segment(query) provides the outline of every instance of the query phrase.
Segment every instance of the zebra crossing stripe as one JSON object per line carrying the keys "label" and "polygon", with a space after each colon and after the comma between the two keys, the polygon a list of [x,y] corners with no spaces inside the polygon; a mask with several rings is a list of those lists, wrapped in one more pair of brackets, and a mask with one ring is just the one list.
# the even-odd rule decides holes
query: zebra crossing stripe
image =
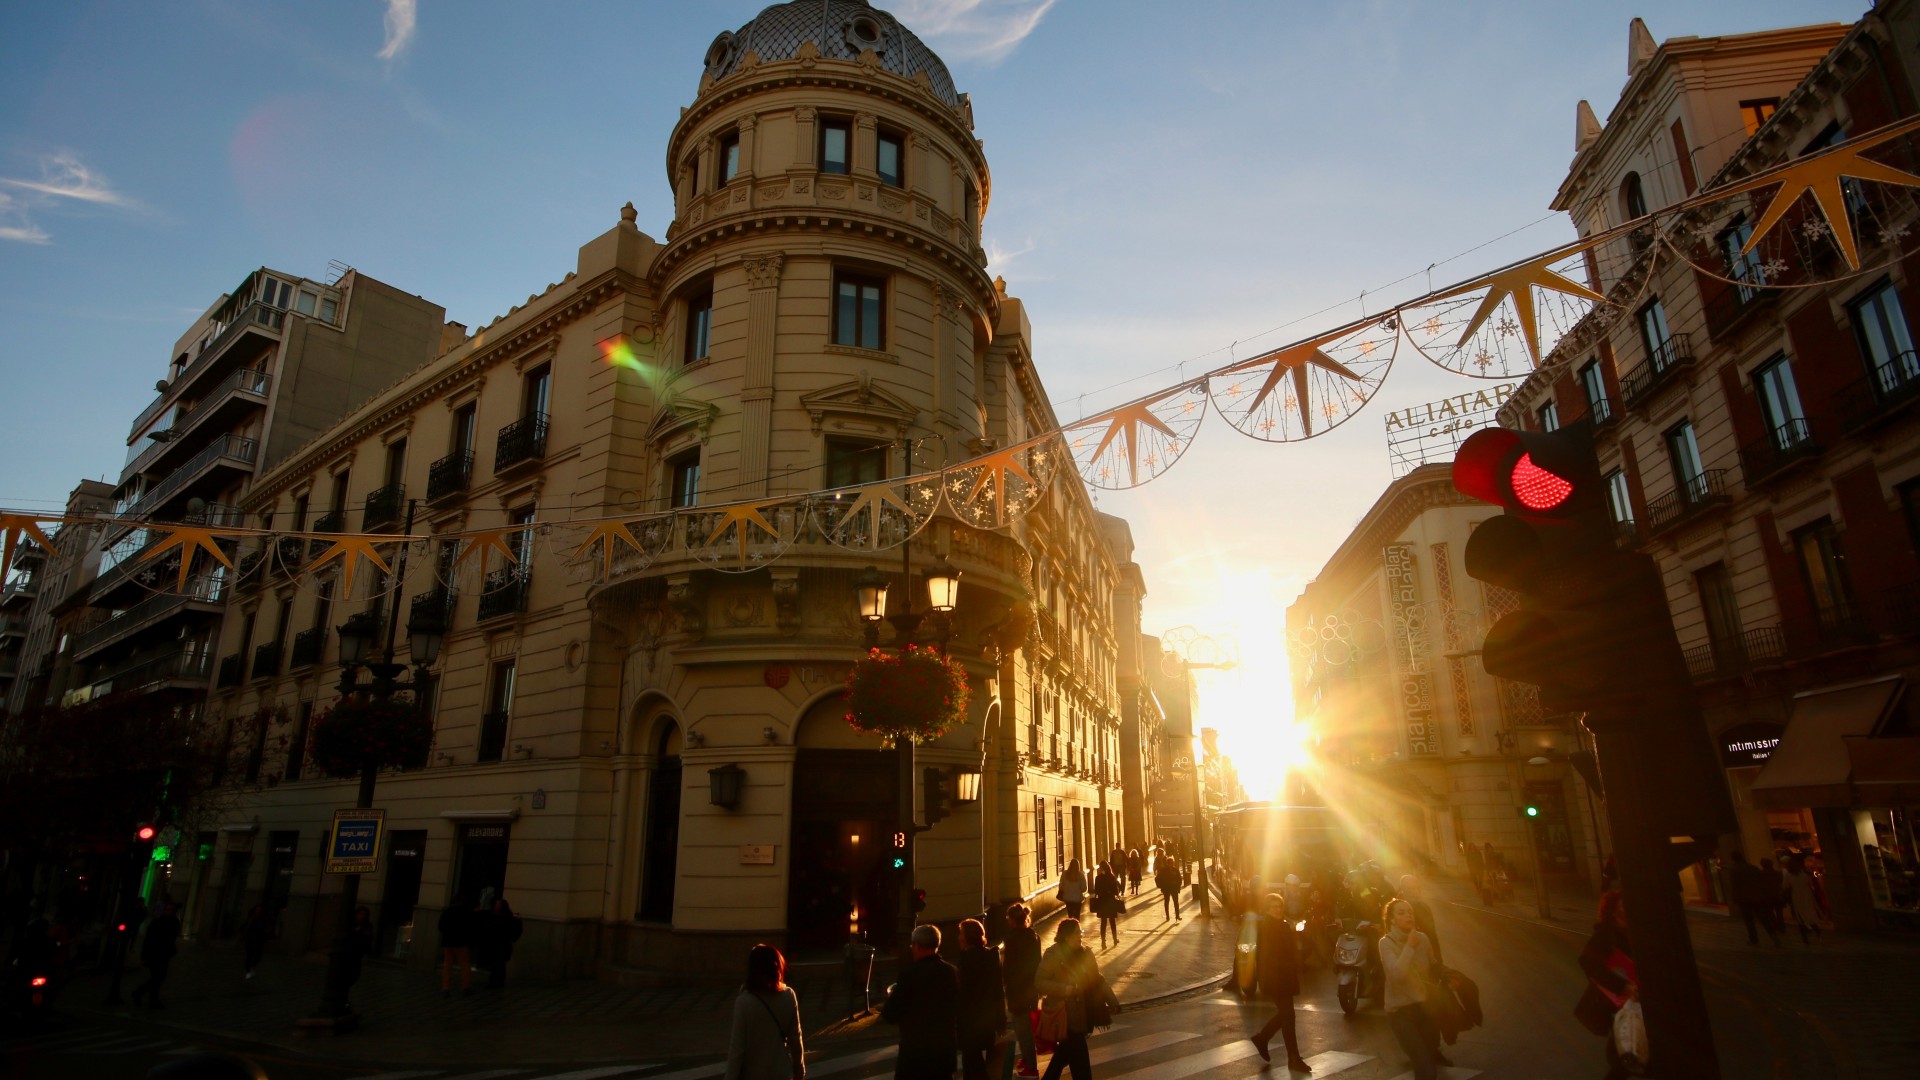
{"label": "zebra crossing stripe", "polygon": [[[1481,1075],[1481,1070],[1450,1066],[1440,1068],[1439,1074],[1443,1080],[1470,1080],[1474,1077]],[[1410,1070],[1393,1078],[1393,1080],[1413,1080],[1415,1074]]]}
{"label": "zebra crossing stripe", "polygon": [[76,1049],[69,1052],[80,1054],[124,1054],[141,1052],[159,1049],[176,1045],[171,1039],[151,1040],[135,1038],[130,1044],[124,1040],[103,1046],[95,1046]]}
{"label": "zebra crossing stripe", "polygon": [[897,1048],[892,1047],[885,1048],[815,1063],[808,1067],[808,1076],[825,1075],[849,1070],[892,1060],[897,1057]]}
{"label": "zebra crossing stripe", "polygon": [[1319,1053],[1303,1059],[1312,1067],[1314,1077],[1327,1076],[1348,1070],[1376,1059],[1369,1055],[1337,1050]]}
{"label": "zebra crossing stripe", "polygon": [[[74,1043],[61,1048],[61,1052],[73,1054],[116,1054],[125,1052],[133,1047],[152,1043],[152,1036],[141,1034],[129,1035],[123,1033],[103,1038],[91,1043]],[[153,1045],[170,1045],[171,1041],[167,1040]]]}
{"label": "zebra crossing stripe", "polygon": [[447,1080],[496,1080],[500,1078],[524,1074],[527,1068],[523,1067],[489,1070],[479,1072],[463,1074],[457,1077],[448,1077]]}
{"label": "zebra crossing stripe", "polygon": [[1173,1031],[1157,1031],[1136,1038],[1115,1043],[1104,1043],[1090,1039],[1090,1058],[1093,1063],[1100,1064],[1120,1058],[1160,1048],[1198,1037],[1192,1033]]}
{"label": "zebra crossing stripe", "polygon": [[[722,1076],[726,1065],[722,1062],[688,1068],[666,1073],[648,1076],[645,1080],[705,1080],[709,1078]],[[809,1067],[809,1075],[814,1075],[824,1067],[833,1063],[825,1062]]]}
{"label": "zebra crossing stripe", "polygon": [[100,1038],[102,1034],[97,1028],[27,1039],[6,1044],[9,1050],[24,1050],[33,1051],[83,1043]]}
{"label": "zebra crossing stripe", "polygon": [[369,1076],[358,1077],[358,1080],[416,1080],[440,1075],[440,1070],[410,1070],[404,1071],[386,1072]]}
{"label": "zebra crossing stripe", "polygon": [[1151,1076],[1157,1080],[1172,1080],[1209,1072],[1257,1055],[1257,1050],[1250,1040],[1243,1040],[1188,1055],[1176,1060],[1149,1065],[1116,1075],[1112,1080],[1126,1080]]}
{"label": "zebra crossing stripe", "polygon": [[531,1080],[594,1080],[626,1074],[651,1067],[649,1064],[638,1063],[603,1067],[582,1069],[563,1073],[545,1075]]}

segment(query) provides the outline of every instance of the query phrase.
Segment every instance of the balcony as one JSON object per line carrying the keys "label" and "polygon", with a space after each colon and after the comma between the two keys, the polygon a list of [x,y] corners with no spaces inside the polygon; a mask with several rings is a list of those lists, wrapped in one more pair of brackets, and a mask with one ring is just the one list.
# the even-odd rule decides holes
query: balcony
{"label": "balcony", "polygon": [[430,627],[439,629],[443,632],[451,626],[455,599],[455,595],[451,589],[442,587],[415,596],[411,601],[408,626]]}
{"label": "balcony", "polygon": [[1652,350],[1646,363],[1624,377],[1621,381],[1623,404],[1629,410],[1647,405],[1658,391],[1675,382],[1678,375],[1692,366],[1693,359],[1687,335],[1675,334]]}
{"label": "balcony", "polygon": [[549,419],[543,414],[533,414],[501,428],[497,439],[495,473],[499,475],[544,458]]}
{"label": "balcony", "polygon": [[317,533],[340,533],[345,531],[346,519],[346,511],[338,510],[316,519],[311,526],[311,531]]}
{"label": "balcony", "polygon": [[1725,490],[1725,469],[1708,469],[1679,485],[1676,490],[1649,502],[1647,508],[1649,535],[1656,536],[1677,527],[1710,509],[1726,505],[1730,500]]}
{"label": "balcony", "polygon": [[1835,393],[1835,400],[1844,430],[1851,433],[1870,427],[1895,415],[1920,396],[1920,353],[1903,352],[1888,362],[1875,367],[1866,377],[1849,384]]}
{"label": "balcony", "polygon": [[1746,484],[1751,488],[1791,471],[1795,466],[1818,457],[1825,447],[1813,437],[1810,423],[1805,419],[1794,419],[1783,424],[1767,435],[1741,448],[1739,453]]}
{"label": "balcony", "polygon": [[396,483],[377,489],[368,495],[363,511],[362,532],[382,531],[399,523],[403,516],[405,505],[405,493],[403,485]]}
{"label": "balcony", "polygon": [[1770,308],[1783,290],[1740,284],[1726,285],[1717,293],[1709,291],[1704,307],[1709,336],[1716,343],[1727,342],[1737,335],[1755,313]]}
{"label": "balcony", "polygon": [[177,614],[190,611],[217,615],[222,609],[223,591],[213,579],[201,579],[192,583],[193,590],[190,594],[159,593],[126,609],[96,626],[76,636],[72,641],[71,650],[75,659],[83,659],[148,628],[158,625]]}
{"label": "balcony", "polygon": [[1589,417],[1593,425],[1597,429],[1605,428],[1613,424],[1618,418],[1618,410],[1610,399],[1603,397],[1589,402]]}
{"label": "balcony", "polygon": [[470,485],[474,454],[470,449],[456,452],[433,463],[429,469],[426,496],[428,502],[432,503],[466,491]]}
{"label": "balcony", "polygon": [[279,640],[258,645],[254,650],[251,674],[253,679],[257,680],[275,677],[279,672],[282,655],[282,647]]}
{"label": "balcony", "polygon": [[295,635],[290,652],[289,669],[311,666],[319,663],[323,654],[328,629],[323,626],[317,626]]}
{"label": "balcony", "polygon": [[[196,384],[204,384],[211,375],[225,368],[238,357],[254,360],[266,349],[261,347],[277,343],[285,322],[285,311],[257,301],[243,310],[209,346],[173,380],[168,391],[155,403],[162,406],[169,396],[176,400],[193,392]],[[247,348],[235,348],[240,342],[246,342]],[[161,411],[150,405],[154,415]]]}
{"label": "balcony", "polygon": [[292,575],[304,564],[309,554],[307,543],[297,537],[280,537],[274,543],[273,551],[276,565],[281,572]]}
{"label": "balcony", "polygon": [[491,571],[487,574],[483,590],[479,598],[478,619],[485,620],[523,612],[529,582],[526,572],[518,566]]}
{"label": "balcony", "polygon": [[251,473],[257,459],[258,445],[256,440],[228,434],[217,438],[186,463],[152,486],[123,516],[129,518],[153,518],[172,498],[186,490],[190,484],[222,468],[233,469]]}
{"label": "balcony", "polygon": [[0,608],[10,607],[30,601],[37,593],[37,587],[31,575],[19,575],[6,584],[4,591],[0,593]]}
{"label": "balcony", "polygon": [[237,686],[242,682],[244,656],[236,652],[221,659],[215,684],[216,688],[225,688]]}
{"label": "balcony", "polygon": [[233,372],[191,408],[176,417],[162,439],[157,439],[123,470],[122,477],[130,477],[158,468],[169,458],[181,458],[203,442],[192,438],[194,432],[212,426],[218,429],[230,428],[247,413],[266,405],[272,378],[263,369],[243,368]]}
{"label": "balcony", "polygon": [[1690,674],[1697,683],[1742,676],[1758,668],[1778,665],[1786,658],[1786,637],[1781,626],[1775,625],[1746,630],[1736,638],[1695,646],[1684,651]]}
{"label": "balcony", "polygon": [[154,690],[170,684],[204,684],[210,673],[211,659],[210,655],[183,653],[142,660],[119,669],[94,681],[91,690],[92,697],[97,698],[110,694]]}
{"label": "balcony", "polygon": [[28,624],[26,618],[18,618],[11,616],[0,616],[0,641],[11,639],[22,638],[26,636]]}

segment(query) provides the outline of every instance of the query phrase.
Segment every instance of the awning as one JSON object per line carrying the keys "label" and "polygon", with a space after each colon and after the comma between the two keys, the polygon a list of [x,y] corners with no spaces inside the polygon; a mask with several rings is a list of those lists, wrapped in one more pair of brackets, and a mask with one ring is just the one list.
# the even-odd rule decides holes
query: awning
{"label": "awning", "polygon": [[1854,806],[1857,800],[1851,783],[1855,761],[1848,748],[1849,736],[1857,740],[1873,733],[1898,699],[1904,681],[1897,675],[1885,678],[1797,694],[1782,740],[1752,784],[1752,799],[1757,806],[1768,809]]}
{"label": "awning", "polygon": [[1845,742],[1852,770],[1851,779],[1857,805],[1873,807],[1920,805],[1920,737],[1888,737],[1884,738],[1847,738]]}

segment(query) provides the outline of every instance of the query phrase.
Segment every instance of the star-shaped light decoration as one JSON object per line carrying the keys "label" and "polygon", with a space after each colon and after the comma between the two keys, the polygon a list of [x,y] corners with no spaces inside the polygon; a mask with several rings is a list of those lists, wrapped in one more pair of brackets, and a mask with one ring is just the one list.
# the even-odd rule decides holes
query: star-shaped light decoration
{"label": "star-shaped light decoration", "polygon": [[750,527],[760,529],[777,543],[783,542],[778,530],[764,515],[765,510],[780,504],[784,500],[773,500],[757,503],[745,503],[715,508],[719,521],[703,542],[711,548],[731,526],[736,528],[735,552],[740,570],[750,569],[747,553]]}
{"label": "star-shaped light decoration", "polygon": [[613,575],[612,565],[616,554],[616,544],[624,544],[636,553],[644,554],[641,544],[633,534],[626,520],[615,520],[595,524],[584,541],[574,553],[574,558],[578,558],[597,542],[603,544],[602,557],[603,580],[610,580]]}
{"label": "star-shaped light decoration", "polygon": [[[867,550],[876,550],[885,547],[884,538],[885,510],[890,507],[909,520],[919,517],[907,501],[893,489],[898,481],[866,485],[835,497],[833,519],[825,530],[830,538],[849,546]],[[863,512],[867,515],[866,524],[856,532],[851,527]],[[850,497],[850,501],[840,502],[840,497]]]}
{"label": "star-shaped light decoration", "polygon": [[526,524],[471,533],[466,538],[466,542],[460,546],[450,570],[456,572],[477,555],[481,555],[480,570],[485,573],[488,552],[498,552],[508,566],[519,563],[519,555],[506,540],[507,535],[526,531]]}
{"label": "star-shaped light decoration", "polygon": [[365,558],[384,574],[392,575],[393,570],[376,549],[376,543],[391,543],[396,538],[389,536],[338,534],[316,534],[307,538],[331,542],[329,547],[308,564],[308,572],[314,571],[337,557],[342,563],[343,595],[351,595],[359,558]]}
{"label": "star-shaped light decoration", "polygon": [[1492,316],[1503,300],[1511,301],[1514,319],[1504,321],[1512,326],[1515,321],[1535,367],[1539,365],[1542,356],[1534,288],[1580,298],[1597,303],[1606,301],[1603,295],[1552,270],[1551,264],[1565,258],[1571,252],[1564,250],[1508,268],[1459,291],[1464,292],[1483,287],[1488,290],[1455,344],[1456,349],[1465,347],[1476,331]]}
{"label": "star-shaped light decoration", "polygon": [[1351,325],[1256,356],[1215,373],[1210,383],[1247,372],[1264,374],[1258,386],[1242,400],[1231,392],[1240,385],[1237,378],[1226,387],[1227,400],[1215,399],[1215,405],[1228,422],[1244,434],[1270,442],[1310,438],[1330,428],[1354,410],[1346,405],[1350,391],[1362,405],[1378,386],[1391,361],[1397,332],[1385,330],[1385,316],[1357,325]]}
{"label": "star-shaped light decoration", "polygon": [[[1199,407],[1207,390],[1207,380],[1200,380],[1158,392],[1154,395],[1096,414],[1072,426],[1072,430],[1099,433],[1091,450],[1078,451],[1074,457],[1083,477],[1097,486],[1125,489],[1150,481],[1172,466],[1204,419],[1206,410]],[[1196,406],[1190,410],[1184,407],[1190,403]],[[1156,461],[1148,463],[1150,453]]]}
{"label": "star-shaped light decoration", "polygon": [[187,592],[189,575],[195,554],[204,550],[223,566],[232,571],[234,564],[215,540],[216,532],[209,529],[185,526],[155,526],[168,534],[139,557],[142,562],[154,561],[168,551],[177,550],[181,553],[177,588],[183,593]]}
{"label": "star-shaped light decoration", "polygon": [[1756,223],[1740,254],[1749,253],[1787,214],[1804,193],[1811,196],[1851,271],[1860,269],[1858,242],[1846,210],[1843,180],[1867,181],[1920,189],[1920,176],[1865,158],[1863,153],[1920,127],[1920,118],[1910,118],[1856,139],[1706,193],[1711,197],[1725,197],[1779,184],[1779,188]]}
{"label": "star-shaped light decoration", "polygon": [[14,554],[19,543],[23,538],[31,540],[51,555],[54,549],[50,540],[40,527],[38,519],[27,515],[0,513],[0,543],[5,549],[0,555],[0,574],[4,574],[12,565]]}

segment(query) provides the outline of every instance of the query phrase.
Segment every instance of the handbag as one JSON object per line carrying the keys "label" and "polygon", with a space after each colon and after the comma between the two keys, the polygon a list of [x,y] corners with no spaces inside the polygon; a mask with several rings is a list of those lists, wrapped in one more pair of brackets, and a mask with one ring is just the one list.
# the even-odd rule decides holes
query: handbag
{"label": "handbag", "polygon": [[1031,1014],[1036,1043],[1043,1042],[1050,1044],[1056,1044],[1069,1035],[1068,1011],[1065,1000],[1048,1000]]}
{"label": "handbag", "polygon": [[1111,990],[1103,976],[1095,974],[1086,992],[1085,1011],[1089,1029],[1098,1029],[1110,1027],[1113,1023],[1114,1015],[1112,1004],[1114,1000]]}

